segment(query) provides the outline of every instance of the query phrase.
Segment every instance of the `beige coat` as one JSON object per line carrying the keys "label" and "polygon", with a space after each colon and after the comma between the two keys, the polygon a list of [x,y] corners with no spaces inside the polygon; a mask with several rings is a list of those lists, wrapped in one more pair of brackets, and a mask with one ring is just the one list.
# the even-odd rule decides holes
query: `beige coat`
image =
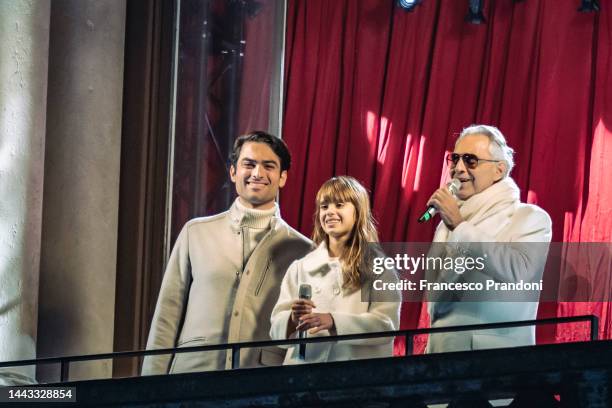
{"label": "beige coat", "polygon": [[[334,320],[337,335],[366,333],[398,330],[401,294],[397,292],[380,294],[376,298],[392,301],[372,301],[371,285],[364,286],[361,290],[346,293],[341,289],[343,284],[342,274],[339,262],[330,260],[326,246],[323,242],[317,249],[291,265],[282,283],[280,296],[271,316],[271,329],[270,334],[273,339],[286,339],[286,334],[291,305],[299,296],[299,288],[301,284],[310,284],[312,288],[312,300],[317,307],[312,312],[330,313]],[[306,349],[306,362],[310,363],[393,356],[393,337],[353,340],[331,343],[307,344]],[[304,362],[299,360],[297,347],[291,346],[285,359],[285,364],[298,364]],[[324,330],[314,336],[330,336],[329,330]],[[391,273],[392,279],[396,280],[395,274]]]}
{"label": "beige coat", "polygon": [[[270,329],[269,317],[279,293],[281,280],[291,262],[303,256],[312,248],[310,240],[300,234],[283,221],[278,213],[272,218],[270,231],[262,238],[243,268],[242,241],[240,224],[242,215],[233,204],[229,211],[214,216],[195,219],[188,222],[180,233],[168,263],[162,283],[146,349],[196,346],[238,342],[270,340],[268,333]],[[231,367],[231,352],[219,351],[196,353],[181,353],[174,356],[154,356],[145,358],[142,371],[144,375],[183,372],[216,370]],[[275,347],[262,349],[245,349],[241,351],[240,367],[251,367],[281,364],[286,350]]]}

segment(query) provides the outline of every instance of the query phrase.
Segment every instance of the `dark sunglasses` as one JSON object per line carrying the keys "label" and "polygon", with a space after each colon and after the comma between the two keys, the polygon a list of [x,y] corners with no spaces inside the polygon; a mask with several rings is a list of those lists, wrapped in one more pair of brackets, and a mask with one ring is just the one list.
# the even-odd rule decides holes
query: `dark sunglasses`
{"label": "dark sunglasses", "polygon": [[500,162],[500,160],[480,159],[476,155],[468,153],[462,154],[452,153],[448,153],[446,159],[452,167],[455,167],[460,159],[462,159],[466,167],[470,169],[475,169],[481,161],[490,162]]}

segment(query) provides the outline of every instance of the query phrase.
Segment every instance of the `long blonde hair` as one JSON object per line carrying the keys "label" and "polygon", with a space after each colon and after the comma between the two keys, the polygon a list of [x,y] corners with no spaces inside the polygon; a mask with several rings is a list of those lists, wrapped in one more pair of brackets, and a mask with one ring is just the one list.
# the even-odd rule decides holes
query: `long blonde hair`
{"label": "long blonde hair", "polygon": [[355,224],[346,244],[346,248],[341,255],[343,280],[343,289],[350,291],[358,290],[368,275],[367,265],[368,243],[379,242],[375,225],[375,221],[372,215],[368,193],[364,187],[354,178],[349,176],[337,176],[326,181],[319,190],[316,197],[316,210],[314,216],[314,228],[312,238],[316,246],[325,241],[329,249],[329,239],[322,226],[319,219],[321,205],[340,202],[351,202],[355,208]]}

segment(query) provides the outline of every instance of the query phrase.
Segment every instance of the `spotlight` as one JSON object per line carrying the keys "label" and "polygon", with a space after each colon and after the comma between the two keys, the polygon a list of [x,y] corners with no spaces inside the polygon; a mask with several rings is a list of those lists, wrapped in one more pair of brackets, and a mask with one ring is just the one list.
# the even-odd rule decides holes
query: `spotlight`
{"label": "spotlight", "polygon": [[600,6],[598,0],[581,0],[581,5],[578,9],[579,12],[585,12],[583,13],[592,12],[596,12],[600,11]]}
{"label": "spotlight", "polygon": [[421,4],[423,0],[397,0],[397,5],[401,8],[405,10],[410,12],[413,11],[416,6]]}
{"label": "spotlight", "polygon": [[486,22],[483,13],[483,6],[484,0],[469,0],[468,13],[465,18],[465,22],[466,21],[472,24],[481,24]]}

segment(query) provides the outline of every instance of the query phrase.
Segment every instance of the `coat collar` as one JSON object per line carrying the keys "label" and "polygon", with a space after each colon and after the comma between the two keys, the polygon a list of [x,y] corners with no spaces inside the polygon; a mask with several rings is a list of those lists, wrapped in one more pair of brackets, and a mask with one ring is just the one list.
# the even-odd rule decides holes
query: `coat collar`
{"label": "coat collar", "polygon": [[330,259],[326,243],[324,240],[317,248],[305,256],[303,262],[302,266],[304,271],[312,275],[319,273],[324,274],[330,271],[335,263],[339,268],[340,264],[339,261]]}

